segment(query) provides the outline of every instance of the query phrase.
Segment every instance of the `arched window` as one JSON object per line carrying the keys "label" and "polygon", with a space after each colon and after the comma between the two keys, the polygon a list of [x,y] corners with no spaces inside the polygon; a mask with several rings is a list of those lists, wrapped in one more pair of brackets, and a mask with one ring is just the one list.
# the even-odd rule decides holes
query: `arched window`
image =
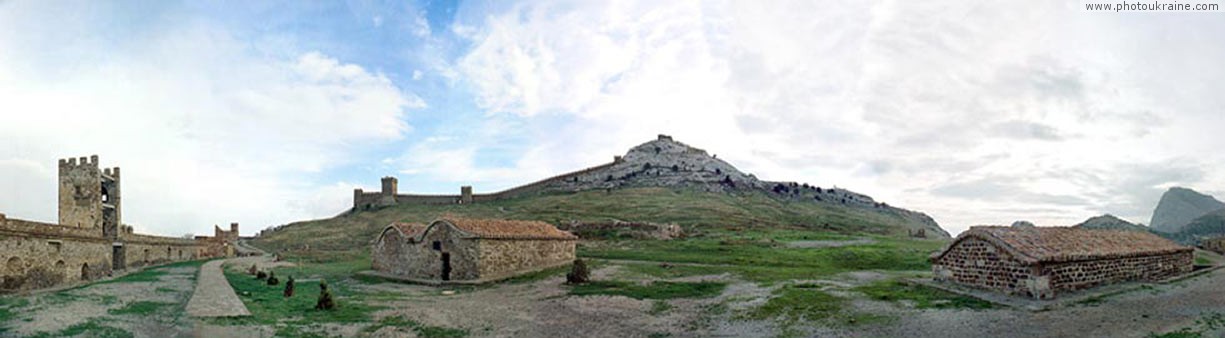
{"label": "arched window", "polygon": [[83,281],[88,281],[89,279],[89,267],[87,263],[83,263],[81,268],[80,275],[80,279]]}

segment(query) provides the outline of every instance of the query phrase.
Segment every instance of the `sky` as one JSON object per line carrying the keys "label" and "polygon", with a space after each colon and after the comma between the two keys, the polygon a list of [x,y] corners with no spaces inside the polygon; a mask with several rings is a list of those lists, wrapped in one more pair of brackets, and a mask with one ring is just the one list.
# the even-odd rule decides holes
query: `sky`
{"label": "sky", "polygon": [[1225,132],[1225,21],[1222,12],[1089,12],[1077,1],[944,1],[624,1],[424,2],[403,1],[117,2],[0,0],[0,212],[10,217],[55,222],[57,215],[57,159],[98,154],[104,167],[122,167],[124,221],[144,233],[171,235],[211,233],[212,225],[239,221],[246,236],[271,225],[335,216],[351,206],[352,189],[379,190],[379,176],[398,176],[401,193],[457,193],[462,184],[484,193],[603,163],[660,133],[705,150],[760,178],[850,189],[899,207],[925,212],[953,234],[976,225],[1028,220],[1039,225],[1070,225],[1103,213],[1146,224],[1163,190],[1177,185],[1225,197]]}

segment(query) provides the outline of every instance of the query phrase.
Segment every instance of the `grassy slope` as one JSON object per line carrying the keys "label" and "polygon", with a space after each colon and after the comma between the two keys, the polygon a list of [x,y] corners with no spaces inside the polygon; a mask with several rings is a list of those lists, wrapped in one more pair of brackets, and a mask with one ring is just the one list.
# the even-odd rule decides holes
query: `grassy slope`
{"label": "grassy slope", "polygon": [[282,250],[301,247],[304,243],[321,250],[364,250],[384,226],[395,221],[426,222],[444,213],[473,217],[539,220],[556,224],[572,220],[593,221],[618,220],[675,223],[688,227],[701,226],[775,227],[786,226],[827,229],[838,233],[868,233],[890,235],[906,234],[899,216],[879,214],[857,209],[834,207],[808,202],[778,200],[761,193],[726,194],[656,188],[630,188],[610,191],[588,191],[576,193],[535,196],[477,204],[433,206],[403,205],[339,216],[334,218],[293,223],[276,232],[272,232],[255,240],[256,245],[264,249]]}

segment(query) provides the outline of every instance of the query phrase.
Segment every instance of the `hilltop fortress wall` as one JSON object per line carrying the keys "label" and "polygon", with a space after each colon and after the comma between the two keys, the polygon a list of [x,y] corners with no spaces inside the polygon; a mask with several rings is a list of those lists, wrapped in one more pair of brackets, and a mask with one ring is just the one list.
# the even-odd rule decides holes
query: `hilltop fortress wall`
{"label": "hilltop fortress wall", "polygon": [[622,162],[621,156],[615,156],[612,162],[550,177],[545,179],[493,193],[477,194],[472,193],[472,186],[462,186],[460,194],[452,195],[398,194],[398,179],[389,176],[382,178],[382,191],[376,192],[366,192],[361,189],[354,189],[354,210],[368,209],[376,207],[404,204],[437,205],[474,203],[493,201],[512,198],[526,194],[538,192],[552,185],[580,179],[591,173],[607,169]]}
{"label": "hilltop fortress wall", "polygon": [[121,223],[120,168],[99,169],[98,156],[59,160],[59,223],[48,223],[10,218],[0,212],[0,293],[43,288],[92,280],[113,274],[113,271],[216,256],[214,247],[231,245],[237,239],[237,224],[232,224],[232,235],[222,240],[213,240],[208,237],[192,239],[135,234],[132,227]]}

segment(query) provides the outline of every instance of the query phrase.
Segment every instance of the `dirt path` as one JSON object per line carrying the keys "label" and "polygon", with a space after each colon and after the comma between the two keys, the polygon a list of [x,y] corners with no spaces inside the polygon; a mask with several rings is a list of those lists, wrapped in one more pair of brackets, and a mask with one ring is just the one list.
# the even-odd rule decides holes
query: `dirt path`
{"label": "dirt path", "polygon": [[857,328],[852,332],[841,332],[845,336],[981,337],[1144,337],[1154,332],[1167,332],[1191,326],[1199,319],[1214,313],[1225,313],[1225,293],[1220,292],[1220,285],[1225,282],[1225,271],[1217,270],[1207,274],[1182,281],[1109,297],[1100,302],[1040,312],[1009,309],[987,310],[919,310],[890,307],[879,309],[880,305],[860,302],[861,308],[874,308],[896,316],[897,320],[888,325],[868,328]]}
{"label": "dirt path", "polygon": [[113,280],[60,291],[21,296],[11,301],[21,304],[8,309],[16,314],[0,330],[0,336],[72,336],[84,333],[88,336],[174,337],[191,336],[192,319],[184,315],[183,309],[192,291],[197,267],[193,265],[154,268],[138,272]]}
{"label": "dirt path", "polygon": [[790,241],[786,243],[787,247],[792,248],[828,248],[858,245],[867,245],[876,243],[876,240],[869,238],[859,238],[861,239],[843,240],[814,240]]}
{"label": "dirt path", "polygon": [[252,256],[222,260],[213,260],[203,265],[200,270],[194,292],[186,307],[187,313],[194,317],[231,317],[248,316],[251,314],[235,293],[222,271],[222,264],[229,262],[243,265],[270,261],[271,258],[264,256]]}

